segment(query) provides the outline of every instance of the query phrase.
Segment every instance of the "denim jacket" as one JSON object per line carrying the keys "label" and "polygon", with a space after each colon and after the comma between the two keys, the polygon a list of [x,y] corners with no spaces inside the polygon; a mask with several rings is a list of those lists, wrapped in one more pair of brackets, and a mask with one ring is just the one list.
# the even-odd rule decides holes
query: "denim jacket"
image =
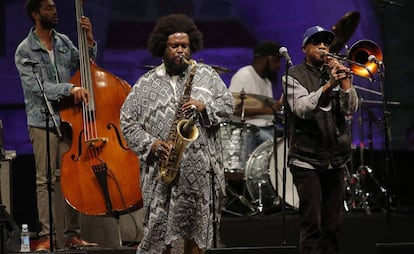
{"label": "denim jacket", "polygon": [[[16,67],[20,77],[23,90],[28,126],[46,128],[46,114],[45,116],[46,107],[42,91],[39,86],[39,82],[42,84],[44,93],[52,105],[56,122],[60,127],[60,118],[58,112],[57,104],[61,99],[70,95],[70,89],[75,85],[68,82],[79,67],[79,52],[71,40],[65,35],[54,30],[52,31],[54,59],[55,65],[51,60],[48,51],[41,44],[34,32],[33,27],[26,38],[17,47],[14,58]],[[93,47],[89,49],[89,56],[94,59],[97,51],[96,42]],[[49,126],[52,130],[55,127],[51,118],[49,118]],[[34,65],[30,64],[25,64],[27,60],[39,63]],[[40,78],[38,83],[37,77]]]}

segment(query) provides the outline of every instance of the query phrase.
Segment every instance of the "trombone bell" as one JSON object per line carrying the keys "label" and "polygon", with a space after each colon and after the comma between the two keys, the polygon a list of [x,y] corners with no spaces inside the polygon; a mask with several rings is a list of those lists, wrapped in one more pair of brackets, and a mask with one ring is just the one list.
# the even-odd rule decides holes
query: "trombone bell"
{"label": "trombone bell", "polygon": [[372,74],[376,73],[378,68],[377,64],[369,61],[368,59],[370,55],[375,56],[378,60],[382,61],[383,57],[381,50],[376,43],[370,40],[361,40],[353,44],[350,49],[348,55],[348,59],[358,63],[366,67],[365,68],[361,66],[355,65],[350,66],[351,71],[355,74],[362,77],[369,78],[371,73]]}

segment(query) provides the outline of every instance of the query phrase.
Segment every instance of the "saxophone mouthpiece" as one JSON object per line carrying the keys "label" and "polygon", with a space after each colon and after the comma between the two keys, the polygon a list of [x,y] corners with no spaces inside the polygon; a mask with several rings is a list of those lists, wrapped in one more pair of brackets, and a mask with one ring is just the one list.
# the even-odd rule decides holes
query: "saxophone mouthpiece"
{"label": "saxophone mouthpiece", "polygon": [[194,60],[190,59],[189,60],[185,58],[185,57],[184,55],[180,55],[179,57],[182,63],[183,61],[185,64],[192,65],[195,63]]}

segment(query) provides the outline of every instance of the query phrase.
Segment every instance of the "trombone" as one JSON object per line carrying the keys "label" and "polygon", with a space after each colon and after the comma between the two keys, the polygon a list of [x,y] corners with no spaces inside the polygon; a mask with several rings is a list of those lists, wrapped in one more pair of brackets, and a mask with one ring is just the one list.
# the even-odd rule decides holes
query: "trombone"
{"label": "trombone", "polygon": [[352,73],[361,77],[367,78],[371,81],[375,80],[373,76],[378,70],[378,63],[382,61],[383,57],[382,52],[378,45],[374,42],[370,40],[360,40],[352,45],[347,56],[340,56],[336,54],[326,52],[322,52],[323,55],[338,59],[338,60],[346,62],[350,64],[350,68]]}

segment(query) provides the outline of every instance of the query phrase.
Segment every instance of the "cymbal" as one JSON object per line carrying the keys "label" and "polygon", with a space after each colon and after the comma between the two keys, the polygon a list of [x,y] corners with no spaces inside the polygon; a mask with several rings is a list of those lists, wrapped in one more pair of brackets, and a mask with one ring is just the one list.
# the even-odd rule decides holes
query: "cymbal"
{"label": "cymbal", "polygon": [[220,74],[226,73],[230,71],[231,70],[227,68],[222,66],[211,64],[207,64],[203,58],[199,58],[197,61],[201,63],[203,63],[209,65]]}
{"label": "cymbal", "polygon": [[230,71],[231,70],[225,67],[216,65],[209,65],[215,70],[216,70],[217,73],[221,74],[226,73]]}
{"label": "cymbal", "polygon": [[344,15],[332,28],[332,30],[335,34],[335,36],[330,46],[330,52],[335,53],[337,53],[343,48],[350,38],[355,31],[360,19],[360,13],[355,11],[353,12],[349,12]]}
{"label": "cymbal", "polygon": [[274,104],[276,101],[272,98],[266,96],[248,93],[232,93],[236,105],[240,104],[242,99],[242,96],[244,96],[244,101],[243,101],[245,109],[246,108],[255,108],[253,109],[260,108],[264,108]]}
{"label": "cymbal", "polygon": [[142,69],[149,70],[153,69],[157,67],[156,65],[139,65],[138,68]]}

